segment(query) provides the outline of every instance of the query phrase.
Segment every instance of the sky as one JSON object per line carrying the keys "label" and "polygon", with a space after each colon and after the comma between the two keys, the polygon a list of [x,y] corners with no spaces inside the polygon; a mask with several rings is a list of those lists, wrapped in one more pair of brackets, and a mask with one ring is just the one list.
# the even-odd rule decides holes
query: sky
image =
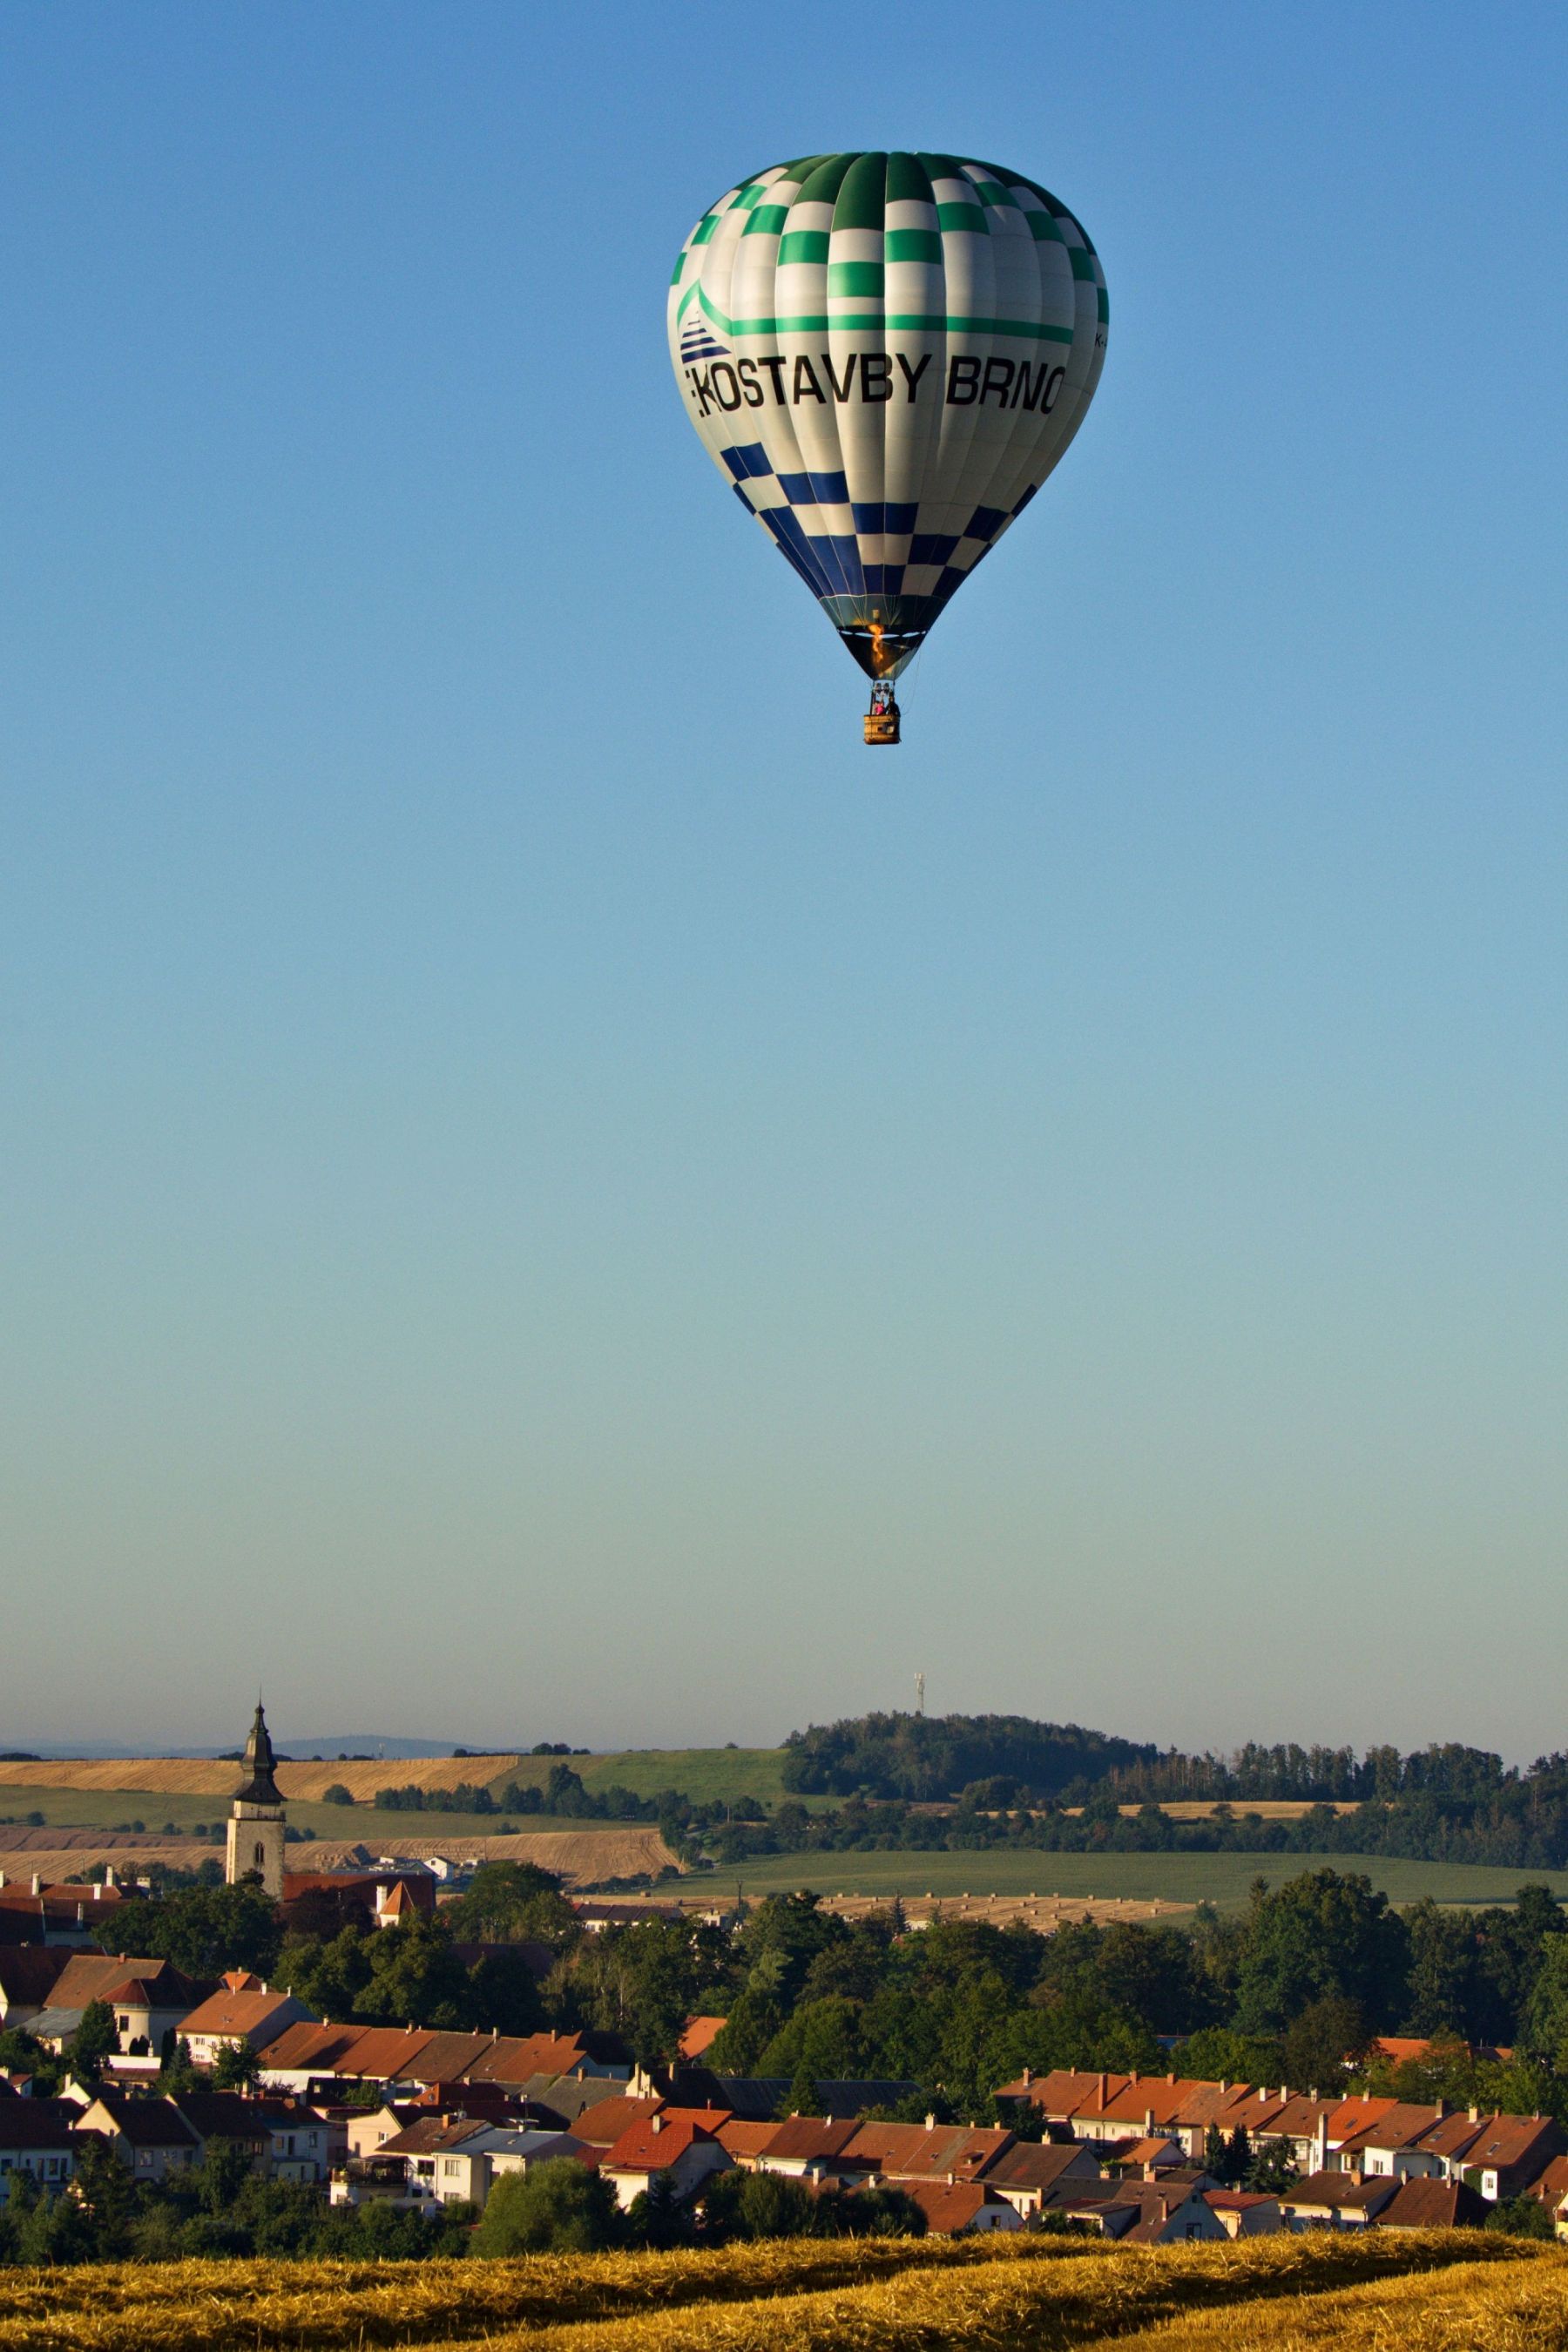
{"label": "sky", "polygon": [[[872,1706],[1016,1711],[1169,1743],[1467,1739],[1522,1760],[1565,1745],[1565,824],[1563,809],[1568,18],[1551,5],[942,5],[683,7],[79,5],[0,16],[0,1742],[237,1740],[260,1683],[281,1730],[356,1726],[471,1744],[744,1745]],[[864,683],[796,579],[728,497],[681,412],[663,338],[670,262],[707,205],[768,163],[839,146],[923,146],[1000,160],[1051,186],[1086,223],[1110,286],[1110,352],[1092,413],[1048,488],[945,616],[913,677],[897,753],[860,746]]]}

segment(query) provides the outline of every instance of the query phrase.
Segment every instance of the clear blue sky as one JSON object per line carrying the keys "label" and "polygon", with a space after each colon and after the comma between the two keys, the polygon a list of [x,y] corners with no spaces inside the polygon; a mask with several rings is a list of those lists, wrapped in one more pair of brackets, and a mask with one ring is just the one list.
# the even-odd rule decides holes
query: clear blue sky
{"label": "clear blue sky", "polygon": [[[1021,1709],[1167,1740],[1465,1737],[1522,1757],[1565,1743],[1564,683],[1568,18],[1542,6],[811,6],[79,5],[0,21],[3,1216],[4,1740],[238,1736],[260,1675],[283,1729],[374,1727],[475,1741],[741,1742],[910,1696],[923,1666],[932,1709]],[[691,220],[740,175],[797,152],[847,145],[943,147],[1016,164],[1079,211],[1107,264],[1112,336],[1100,397],[1063,468],[933,636],[896,755],[859,748],[863,683],[794,577],[726,495],[682,415],[662,341],[668,267]]]}

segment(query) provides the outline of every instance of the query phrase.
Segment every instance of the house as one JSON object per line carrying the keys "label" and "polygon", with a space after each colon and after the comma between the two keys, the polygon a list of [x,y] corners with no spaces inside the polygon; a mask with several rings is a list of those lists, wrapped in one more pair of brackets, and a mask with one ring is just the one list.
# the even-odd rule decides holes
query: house
{"label": "house", "polygon": [[622,2207],[629,2208],[637,2195],[661,2180],[679,2200],[690,2197],[713,2172],[729,2168],[730,2160],[714,2131],[689,2120],[679,2111],[659,2111],[645,2121],[633,2123],[600,2159],[600,2171],[612,2186]]}
{"label": "house", "polygon": [[257,2120],[267,2134],[266,2168],[271,2179],[315,2184],[327,2179],[331,2170],[332,2133],[327,2119],[302,2103],[289,2100],[262,2099],[245,2103],[257,2111]]}
{"label": "house", "polygon": [[[857,2119],[839,2119],[794,2116],[772,2127],[756,2157],[756,2168],[815,2182],[865,2179],[867,2168],[839,2161],[861,2128]],[[724,2143],[720,2126],[721,2146]]]}
{"label": "house", "polygon": [[1464,2179],[1491,2203],[1525,2193],[1552,2158],[1564,2153],[1564,2136],[1561,2127],[1550,2117],[1498,2115],[1489,2117],[1464,2157]]}
{"label": "house", "polygon": [[140,2097],[118,2091],[101,2091],[79,2113],[74,2129],[99,2133],[119,2160],[141,2181],[159,2181],[195,2164],[201,2155],[201,2143],[196,2134],[168,2099]]}
{"label": "house", "polygon": [[15,2172],[26,2172],[38,2184],[62,2187],[72,2177],[83,2143],[75,2137],[73,2126],[77,2111],[69,2103],[35,2097],[0,2100],[0,2177]]}
{"label": "house", "polygon": [[1568,2156],[1554,2157],[1524,2193],[1542,2203],[1552,2219],[1558,2236],[1568,2236]]}
{"label": "house", "polygon": [[426,2114],[388,2138],[372,2157],[341,2167],[332,2176],[329,2200],[335,2205],[356,2205],[373,2198],[415,2206],[467,2200],[482,2203],[489,2178],[482,2156],[477,2158],[482,2177],[479,2195],[473,2194],[477,2146],[491,2128],[479,2120]]}
{"label": "house", "polygon": [[727,2020],[721,2017],[708,2015],[697,2015],[689,2019],[679,2039],[679,2056],[689,2062],[695,2062],[704,2055],[725,2026]]}
{"label": "house", "polygon": [[48,2005],[54,1986],[69,1956],[64,1949],[37,1943],[0,1948],[0,2031],[24,2024]]}
{"label": "house", "polygon": [[414,2104],[384,2102],[377,2108],[346,2113],[345,2127],[346,2156],[353,2160],[363,2160],[376,2153],[399,2133],[420,2117],[420,2110]]}
{"label": "house", "polygon": [[620,2095],[584,2104],[570,2126],[576,2138],[602,2151],[607,2151],[632,2126],[646,2123],[663,2109],[665,2102],[657,2095],[639,2097]]}
{"label": "house", "polygon": [[165,2032],[181,2026],[201,1997],[201,1989],[166,1959],[117,1958],[99,1952],[25,1947],[0,1954],[0,1989],[5,1994],[4,2026],[22,2025],[37,2038],[58,2047],[75,2032],[89,2004],[101,2000],[115,2010],[122,2047],[140,2038],[156,2053]]}
{"label": "house", "polygon": [[1341,2169],[1361,2172],[1367,2179],[1395,2179],[1438,2177],[1444,2168],[1438,2154],[1421,2144],[1446,2117],[1444,2105],[1394,2102],[1377,2120],[1337,2138],[1334,2150]]}
{"label": "house", "polygon": [[1131,2173],[1152,2178],[1160,2170],[1188,2167],[1190,2160],[1180,2137],[1156,2133],[1153,2137],[1095,2144],[1100,2163],[1123,2177]]}
{"label": "house", "polygon": [[1213,2189],[1203,2191],[1204,2200],[1216,2215],[1227,2235],[1233,2239],[1244,2236],[1279,2233],[1284,2225],[1279,2198],[1260,2193],[1233,2189]]}
{"label": "house", "polygon": [[900,2191],[921,2210],[930,2233],[953,2236],[1022,2230],[1025,2220],[1015,2205],[981,2184],[913,2180],[899,2183]]}
{"label": "house", "polygon": [[1363,2228],[1373,2222],[1396,2192],[1396,2181],[1388,2178],[1363,2183],[1358,2174],[1342,2170],[1327,2170],[1304,2179],[1280,2197],[1280,2209],[1287,2226],[1297,2232],[1313,2229],[1343,2230]]}
{"label": "house", "polygon": [[632,2074],[631,2055],[617,2035],[590,2032],[517,2037],[316,2022],[301,2009],[297,2018],[264,2047],[262,2078],[269,2087],[310,2094],[315,2087],[358,2080],[394,2085],[441,2083],[490,2084],[519,2091],[541,2076],[595,2075],[624,2084]]}
{"label": "house", "polygon": [[1016,2146],[1015,2135],[1005,2129],[936,2125],[932,2116],[923,2125],[884,2122],[861,2123],[840,2153],[839,2164],[846,2176],[875,2177],[900,2185],[912,2179],[947,2179],[956,2183],[978,2179],[996,2159]]}
{"label": "house", "polygon": [[1119,2242],[1145,2244],[1178,2243],[1195,2240],[1223,2240],[1228,2233],[1218,2215],[1205,2200],[1205,2191],[1195,2180],[1103,2183],[1098,2187],[1068,2179],[1047,2197],[1045,2210],[1081,2222]]}
{"label": "house", "polygon": [[1115,2192],[1115,2210],[1130,2203],[1135,2210],[1135,2217],[1126,2231],[1118,2232],[1124,2243],[1167,2244],[1194,2241],[1220,2240],[1229,2234],[1216,2212],[1205,2202],[1205,2191],[1194,2181],[1120,2184]]}
{"label": "house", "polygon": [[1041,2212],[1046,2199],[1063,2182],[1099,2183],[1102,2177],[1093,2153],[1085,2144],[1016,2143],[989,2165],[984,2176],[985,2187],[1012,2203],[1022,2218],[1030,2218]]}
{"label": "house", "polygon": [[1488,2210],[1484,2199],[1462,2181],[1427,2177],[1411,2177],[1403,2180],[1392,2199],[1376,2216],[1379,2228],[1435,2229],[1481,2225]]}
{"label": "house", "polygon": [[762,2159],[779,2126],[770,2122],[758,2122],[732,2116],[717,2127],[716,2136],[733,2167],[749,2170],[763,2169]]}
{"label": "house", "polygon": [[310,2011],[291,1994],[262,1987],[258,1990],[237,1990],[226,1984],[186,2015],[180,2032],[197,2064],[211,2066],[220,2050],[244,2043],[259,2053],[269,2048],[291,2024],[314,2021]]}
{"label": "house", "polygon": [[599,2153],[571,2134],[531,2128],[510,2128],[491,2126],[484,2147],[489,2168],[489,2187],[506,2172],[527,2172],[537,2164],[574,2158],[590,2167],[597,2164]]}
{"label": "house", "polygon": [[110,1916],[116,1905],[128,1898],[111,1883],[44,1885],[37,1874],[32,1874],[26,1885],[10,1881],[5,1871],[0,1869],[0,1943],[12,1947],[30,1945],[82,1948],[93,1948],[93,1928]]}
{"label": "house", "polygon": [[229,2093],[200,2091],[170,2093],[168,2100],[193,2131],[205,2152],[208,2141],[221,2139],[234,2142],[246,2150],[253,2171],[266,2172],[271,2139],[264,2104]]}

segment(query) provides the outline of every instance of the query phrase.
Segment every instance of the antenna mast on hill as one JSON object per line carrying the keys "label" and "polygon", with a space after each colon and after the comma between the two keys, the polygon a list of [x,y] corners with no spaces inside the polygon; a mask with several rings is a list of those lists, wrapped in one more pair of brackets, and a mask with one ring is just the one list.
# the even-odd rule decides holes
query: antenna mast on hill
{"label": "antenna mast on hill", "polygon": [[917,1717],[923,1717],[925,1695],[925,1675],[922,1670],[915,1674],[915,1706],[914,1711]]}

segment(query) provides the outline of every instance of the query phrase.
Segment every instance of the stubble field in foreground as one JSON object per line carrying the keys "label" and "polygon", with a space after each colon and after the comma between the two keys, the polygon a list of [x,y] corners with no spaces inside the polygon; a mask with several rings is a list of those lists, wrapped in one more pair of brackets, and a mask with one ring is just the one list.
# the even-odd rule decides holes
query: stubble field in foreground
{"label": "stubble field in foreground", "polygon": [[431,2264],[202,2263],[0,2273],[0,2347],[5,2352],[336,2352],[336,2347],[452,2346],[491,2352],[901,2352],[908,2346],[999,2352],[1115,2341],[1143,2352],[1248,2352],[1251,2347],[1400,2347],[1400,2352],[1511,2352],[1568,2347],[1568,2252],[1464,2232],[1373,2232],[1163,2250],[1106,2250],[1099,2240],[807,2242],[664,2255],[561,2256]]}

